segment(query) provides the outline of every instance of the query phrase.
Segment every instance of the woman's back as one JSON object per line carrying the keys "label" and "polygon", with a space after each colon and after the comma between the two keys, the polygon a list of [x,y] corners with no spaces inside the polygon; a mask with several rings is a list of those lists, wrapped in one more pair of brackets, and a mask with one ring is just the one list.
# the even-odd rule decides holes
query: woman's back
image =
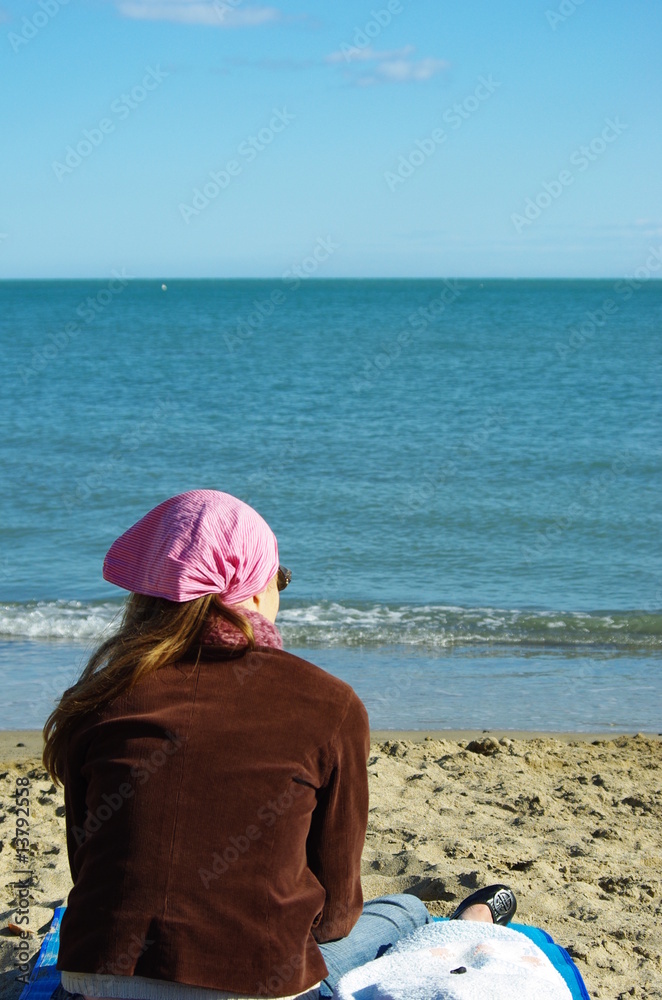
{"label": "woman's back", "polygon": [[301,992],[325,977],[325,965],[315,943],[346,936],[360,914],[362,898],[358,874],[367,816],[368,719],[363,705],[349,686],[313,665],[279,649],[260,646],[237,657],[210,650],[199,659],[162,667],[77,728],[68,747],[66,789],[68,848],[75,884],[62,925],[59,967],[67,971],[154,978],[243,993],[273,993],[268,981],[280,977],[280,994]]}

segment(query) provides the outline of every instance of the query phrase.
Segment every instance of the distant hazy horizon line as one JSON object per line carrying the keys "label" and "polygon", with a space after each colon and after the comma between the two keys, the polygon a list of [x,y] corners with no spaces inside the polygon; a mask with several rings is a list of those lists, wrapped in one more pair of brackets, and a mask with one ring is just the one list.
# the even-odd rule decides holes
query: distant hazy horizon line
{"label": "distant hazy horizon line", "polygon": [[[531,282],[574,281],[580,282],[595,281],[613,282],[619,280],[636,280],[641,284],[662,283],[662,277],[656,278],[637,279],[630,275],[620,273],[606,276],[498,276],[470,277],[458,275],[430,276],[342,276],[310,277],[302,278],[300,284],[324,284],[342,281],[368,282],[391,281],[461,281],[472,282],[527,281]],[[213,277],[175,276],[149,276],[127,275],[131,282],[154,282],[164,284],[171,282],[234,282],[238,281],[255,282],[275,282],[284,280],[282,275],[266,276],[217,276]],[[91,276],[49,277],[0,277],[0,284],[12,282],[66,282],[101,281],[108,280],[109,273]]]}

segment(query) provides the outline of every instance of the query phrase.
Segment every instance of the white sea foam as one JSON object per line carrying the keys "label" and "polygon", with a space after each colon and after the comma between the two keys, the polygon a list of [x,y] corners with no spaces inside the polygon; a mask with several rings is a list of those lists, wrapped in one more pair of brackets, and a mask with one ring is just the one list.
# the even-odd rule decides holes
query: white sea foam
{"label": "white sea foam", "polygon": [[89,603],[59,600],[55,601],[40,601],[0,605],[0,637],[7,639],[52,640],[66,640],[73,643],[86,643],[106,636],[121,609],[117,604],[109,602]]}
{"label": "white sea foam", "polygon": [[[456,645],[511,645],[615,646],[627,648],[662,648],[662,617],[659,613],[615,612],[560,612],[556,610],[509,609],[485,607],[463,608],[450,605],[416,605],[326,601],[284,605],[277,620],[286,646],[377,646],[400,645],[441,649]],[[90,644],[106,638],[117,623],[121,605],[115,602],[87,602],[58,600],[0,604],[0,638],[7,640],[62,641],[77,644]]]}

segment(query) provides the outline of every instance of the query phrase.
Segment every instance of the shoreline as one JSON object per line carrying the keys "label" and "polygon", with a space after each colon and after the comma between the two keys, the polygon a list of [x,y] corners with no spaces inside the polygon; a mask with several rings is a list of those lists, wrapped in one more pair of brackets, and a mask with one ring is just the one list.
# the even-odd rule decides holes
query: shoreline
{"label": "shoreline", "polygon": [[[496,740],[506,739],[522,741],[535,740],[554,740],[564,743],[583,743],[606,742],[639,736],[662,743],[662,733],[654,733],[637,731],[623,732],[586,732],[523,730],[397,730],[371,729],[370,733],[371,743],[384,743],[390,741],[420,744],[428,742],[450,742],[459,743],[488,738]],[[9,754],[18,758],[40,756],[42,743],[42,730],[32,729],[0,729],[0,763],[6,762]]]}

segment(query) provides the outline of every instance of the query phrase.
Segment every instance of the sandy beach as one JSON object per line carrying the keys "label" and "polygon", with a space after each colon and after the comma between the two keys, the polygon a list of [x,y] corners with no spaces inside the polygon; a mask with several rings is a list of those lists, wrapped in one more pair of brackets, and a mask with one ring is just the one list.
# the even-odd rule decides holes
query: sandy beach
{"label": "sandy beach", "polygon": [[[364,897],[409,890],[424,898],[432,914],[449,915],[457,901],[478,885],[501,880],[511,885],[519,898],[518,920],[543,927],[574,956],[592,998],[662,998],[662,741],[659,737],[512,733],[374,733],[370,760],[371,816],[363,860]],[[65,901],[70,885],[65,845],[63,796],[46,776],[40,761],[40,732],[0,731],[0,869],[3,891],[0,907],[0,998],[18,998],[22,985],[17,979],[18,938],[6,926],[15,921],[19,900],[15,883],[19,879],[16,846],[16,787],[30,789],[30,839],[29,952],[34,955],[49,925],[54,907]]]}

